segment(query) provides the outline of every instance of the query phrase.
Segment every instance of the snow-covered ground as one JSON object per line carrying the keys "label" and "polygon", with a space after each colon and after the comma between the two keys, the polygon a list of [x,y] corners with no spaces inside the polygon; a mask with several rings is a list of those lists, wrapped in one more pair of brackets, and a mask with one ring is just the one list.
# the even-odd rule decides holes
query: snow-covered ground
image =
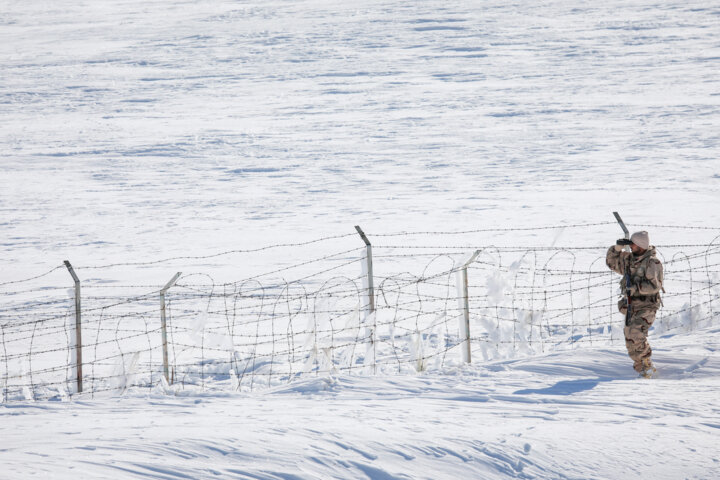
{"label": "snow-covered ground", "polygon": [[[407,270],[419,276],[428,262],[382,256],[405,252],[382,245],[457,247],[458,256],[479,247],[603,247],[621,235],[610,212],[619,210],[631,228],[644,224],[669,260],[682,257],[680,245],[710,245],[718,234],[720,189],[720,7],[709,1],[508,2],[372,1],[359,3],[322,0],[247,2],[166,1],[68,2],[4,1],[0,13],[0,323],[26,301],[61,295],[67,308],[70,279],[64,267],[31,282],[8,283],[40,275],[71,259],[90,296],[107,287],[154,291],[179,270],[196,282],[231,282],[354,248],[364,249],[352,226],[361,225],[376,245],[376,275],[381,279]],[[473,366],[447,366],[417,375],[324,375],[249,393],[164,387],[76,397],[71,401],[11,401],[0,405],[0,478],[374,478],[716,478],[720,469],[718,388],[720,333],[711,315],[695,331],[657,331],[651,337],[661,377],[650,382],[635,379],[621,342],[523,354],[522,358],[483,361],[477,354]],[[398,232],[472,231],[463,235],[389,236]],[[271,245],[300,243],[327,236],[341,237],[296,247],[251,251]],[[690,279],[690,288],[715,281],[704,274]],[[505,254],[504,268],[523,254]],[[689,300],[676,296],[677,309]]]}
{"label": "snow-covered ground", "polygon": [[466,229],[470,226],[550,225],[613,220],[609,212],[619,209],[630,223],[720,225],[718,210],[706,206],[717,200],[720,129],[720,86],[718,80],[718,6],[708,1],[609,1],[599,5],[569,1],[521,2],[362,1],[257,2],[4,2],[0,20],[2,182],[0,186],[5,274],[22,278],[69,257],[76,264],[95,264],[97,260],[151,260],[172,254],[197,255],[268,243],[267,238],[305,238],[350,232],[356,223],[371,231]]}
{"label": "snow-covered ground", "polygon": [[480,365],[428,375],[380,377],[318,377],[255,394],[168,395],[159,389],[103,399],[6,405],[1,408],[3,441],[0,450],[1,478],[141,478],[164,479],[187,478],[294,479],[357,478],[387,479],[518,478],[577,479],[642,478],[665,479],[692,478],[715,479],[720,468],[718,449],[720,414],[716,393],[720,387],[720,329],[654,340],[660,377],[650,381],[634,378],[624,353],[618,349],[590,349]]}

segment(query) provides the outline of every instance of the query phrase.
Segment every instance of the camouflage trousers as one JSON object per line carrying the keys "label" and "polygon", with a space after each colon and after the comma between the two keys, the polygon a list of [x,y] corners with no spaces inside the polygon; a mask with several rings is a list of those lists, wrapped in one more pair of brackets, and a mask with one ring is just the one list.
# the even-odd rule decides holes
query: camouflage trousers
{"label": "camouflage trousers", "polygon": [[646,309],[633,312],[629,324],[624,327],[624,334],[627,350],[630,357],[633,361],[633,368],[640,373],[644,370],[643,359],[647,359],[645,364],[649,363],[652,352],[647,336],[650,327],[654,322],[656,315],[656,310],[648,310]]}

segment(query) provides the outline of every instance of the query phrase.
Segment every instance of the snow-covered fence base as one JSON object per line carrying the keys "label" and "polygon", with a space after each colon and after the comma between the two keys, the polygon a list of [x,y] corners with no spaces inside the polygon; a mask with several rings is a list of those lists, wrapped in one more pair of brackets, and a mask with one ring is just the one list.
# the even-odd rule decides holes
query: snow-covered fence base
{"label": "snow-covered fence base", "polygon": [[[527,248],[478,247],[466,248],[375,246],[374,311],[369,313],[366,248],[344,251],[236,282],[217,284],[206,274],[184,275],[166,295],[168,377],[164,375],[160,298],[160,287],[131,295],[126,293],[131,286],[86,282],[82,317],[84,395],[116,394],[130,388],[155,388],[176,392],[185,389],[218,389],[246,391],[277,386],[305,376],[352,374],[401,374],[461,367],[468,357],[463,353],[469,333],[470,356],[475,363],[568,349],[613,345],[623,348],[623,317],[617,310],[620,278],[605,267],[605,247],[566,249],[549,247]],[[5,285],[7,301],[0,310],[0,401],[64,398],[77,394],[74,383],[74,299],[68,298],[66,287],[32,289]],[[660,311],[650,335],[671,335],[720,324],[720,247],[714,241],[706,245],[658,248],[665,270],[664,308]],[[467,289],[460,272],[467,267]],[[296,278],[287,281],[279,273]]]}

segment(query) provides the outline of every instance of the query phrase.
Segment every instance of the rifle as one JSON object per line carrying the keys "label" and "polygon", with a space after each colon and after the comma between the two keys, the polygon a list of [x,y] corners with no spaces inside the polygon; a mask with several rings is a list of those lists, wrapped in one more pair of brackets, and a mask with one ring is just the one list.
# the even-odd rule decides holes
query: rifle
{"label": "rifle", "polygon": [[624,277],[626,298],[627,307],[625,319],[625,326],[629,326],[632,315],[632,310],[631,297],[630,293],[632,284],[629,271],[630,269],[630,258],[629,256],[626,262],[624,271],[625,271]]}

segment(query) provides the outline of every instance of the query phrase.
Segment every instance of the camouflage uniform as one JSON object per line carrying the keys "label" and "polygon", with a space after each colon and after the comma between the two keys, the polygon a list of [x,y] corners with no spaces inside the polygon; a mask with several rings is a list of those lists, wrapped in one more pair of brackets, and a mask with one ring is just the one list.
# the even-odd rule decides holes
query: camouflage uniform
{"label": "camouflage uniform", "polygon": [[[624,276],[621,282],[623,292],[626,291],[625,276],[625,270],[628,265],[631,283],[630,296],[632,308],[630,322],[624,327],[624,333],[628,354],[634,363],[633,368],[641,374],[652,367],[651,356],[652,351],[647,339],[648,331],[655,319],[656,313],[661,304],[660,293],[662,289],[663,275],[663,268],[661,263],[656,257],[656,251],[654,247],[649,247],[646,252],[637,257],[630,252],[616,251],[614,246],[607,251],[606,262],[608,268]],[[626,299],[624,295],[618,306],[620,311],[625,315],[627,311]]]}

